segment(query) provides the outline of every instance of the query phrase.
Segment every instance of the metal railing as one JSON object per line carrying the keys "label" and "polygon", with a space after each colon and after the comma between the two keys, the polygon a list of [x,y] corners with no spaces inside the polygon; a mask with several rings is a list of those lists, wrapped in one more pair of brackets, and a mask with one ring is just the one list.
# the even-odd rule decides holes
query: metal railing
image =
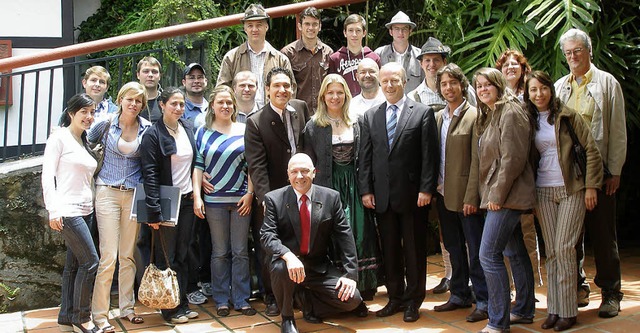
{"label": "metal railing", "polygon": [[[239,24],[243,14],[235,14],[222,17],[141,32],[57,48],[33,54],[0,59],[0,84],[6,89],[9,85],[14,94],[6,94],[4,103],[0,102],[0,163],[26,155],[32,155],[42,153],[51,128],[56,125],[65,103],[73,94],[82,91],[81,76],[86,68],[93,65],[102,65],[109,70],[113,78],[118,78],[110,84],[119,87],[129,80],[124,77],[130,74],[130,80],[136,80],[135,76],[137,61],[145,55],[155,55],[163,64],[163,73],[161,85],[180,85],[181,73],[174,63],[166,64],[162,62],[164,58],[164,51],[159,49],[119,55],[99,59],[77,60],[88,54],[136,44],[180,36]],[[274,18],[297,14],[307,7],[326,8],[361,2],[366,0],[315,0],[274,7],[266,9],[267,13]],[[185,61],[189,58],[188,52],[200,52],[200,62],[204,63],[204,52],[201,48],[194,50],[185,50]],[[38,67],[34,69],[21,69],[30,65]],[[21,70],[6,73],[15,69]]]}
{"label": "metal railing", "polygon": [[[82,77],[87,68],[96,65],[101,65],[109,71],[112,77],[111,86],[120,87],[125,83],[131,81],[136,81],[137,62],[144,56],[153,55],[164,65],[161,86],[180,85],[182,69],[174,62],[166,64],[164,50],[160,49],[149,50],[94,59],[77,60],[73,59],[66,59],[60,64],[14,72],[10,74],[1,74],[0,79],[6,81],[11,80],[16,90],[14,94],[13,105],[9,103],[8,93],[0,110],[3,114],[1,130],[3,134],[0,138],[0,162],[27,155],[35,155],[43,152],[45,143],[51,128],[57,126],[59,116],[64,108],[65,102],[74,94],[83,90],[82,83]],[[194,49],[185,49],[180,53],[184,55],[183,62],[194,61],[204,62],[204,49],[201,44]]]}

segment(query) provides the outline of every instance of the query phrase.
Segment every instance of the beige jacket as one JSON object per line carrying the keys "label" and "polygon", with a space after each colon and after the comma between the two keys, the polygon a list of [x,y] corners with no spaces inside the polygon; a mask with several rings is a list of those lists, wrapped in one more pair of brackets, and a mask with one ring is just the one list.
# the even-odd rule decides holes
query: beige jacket
{"label": "beige jacket", "polygon": [[[216,86],[224,84],[231,87],[234,76],[239,72],[247,70],[251,72],[251,61],[248,47],[246,42],[226,53],[222,61],[220,71],[217,79]],[[271,44],[265,41],[265,48],[267,51],[263,72],[263,79],[266,80],[267,75],[272,68],[279,67],[285,68],[290,71],[292,79],[292,84],[293,98],[295,97],[296,87],[294,76],[289,59],[283,54],[271,46]],[[268,99],[266,89],[263,89],[264,103],[266,106]]]}
{"label": "beige jacket", "polygon": [[529,153],[532,146],[532,130],[528,117],[519,104],[514,101],[496,104],[496,109],[490,112],[486,128],[479,139],[479,179],[481,199],[481,208],[485,209],[490,201],[504,208],[522,210],[533,209],[535,202],[535,183],[533,169],[529,159]]}
{"label": "beige jacket", "polygon": [[[448,131],[445,150],[444,199],[445,206],[448,210],[462,212],[464,203],[478,207],[480,202],[478,190],[478,155],[477,151],[478,143],[478,139],[475,129],[474,131],[477,114],[477,109],[465,101],[459,115],[452,118]],[[438,128],[438,139],[440,139],[440,135],[443,119],[442,112],[446,111],[444,109],[436,113],[436,121]]]}
{"label": "beige jacket", "polygon": [[[602,161],[594,140],[589,130],[589,126],[579,114],[565,106],[556,116],[554,126],[558,152],[558,157],[567,195],[570,195],[585,188],[591,188],[598,189],[602,186],[603,172],[603,168]],[[587,160],[586,177],[584,176],[577,178],[573,166],[573,157],[572,148],[573,142],[569,131],[563,118],[568,119],[574,130],[580,142],[585,149],[587,154]],[[539,153],[536,149],[532,149],[533,156],[534,168],[537,168],[540,157]]]}
{"label": "beige jacket", "polygon": [[[590,126],[591,132],[602,158],[613,175],[620,175],[626,158],[627,146],[625,105],[621,87],[617,80],[609,73],[601,70],[591,64],[591,69],[593,73],[591,82],[587,84],[587,89],[589,93],[594,99],[595,108]],[[569,79],[572,74],[569,74],[556,81],[555,86],[556,91],[560,100],[566,103],[571,95],[571,83]]]}

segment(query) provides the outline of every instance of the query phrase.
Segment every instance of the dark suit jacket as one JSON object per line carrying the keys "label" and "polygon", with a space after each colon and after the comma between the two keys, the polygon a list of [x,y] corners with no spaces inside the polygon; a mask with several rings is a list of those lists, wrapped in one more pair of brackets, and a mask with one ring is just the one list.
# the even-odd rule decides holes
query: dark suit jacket
{"label": "dark suit jacket", "polygon": [[[291,154],[291,148],[284,124],[277,113],[272,108],[268,102],[260,111],[252,114],[247,118],[245,134],[245,154],[248,164],[249,174],[254,185],[255,193],[259,204],[263,199],[265,194],[272,190],[285,186],[289,183],[286,171]],[[291,119],[294,136],[296,143],[296,151],[301,153],[304,146],[302,132],[309,117],[309,112],[305,102],[297,99],[291,99],[288,104],[296,111],[291,112]]]}
{"label": "dark suit jacket", "polygon": [[436,123],[433,110],[425,105],[405,98],[405,102],[396,127],[396,136],[391,147],[388,146],[386,126],[386,111],[388,103],[384,103],[367,111],[362,119],[360,161],[358,180],[360,194],[375,194],[375,211],[381,214],[390,208],[397,212],[412,212],[417,206],[418,192],[436,193],[439,154]]}
{"label": "dark suit jacket", "polygon": [[293,252],[302,262],[307,273],[325,274],[332,265],[328,255],[329,246],[332,242],[340,246],[339,252],[345,277],[357,281],[357,253],[354,239],[351,229],[343,211],[339,192],[322,186],[313,185],[313,192],[310,199],[312,204],[309,254],[300,257],[300,241],[301,233],[299,212],[296,194],[290,185],[267,193],[265,197],[266,212],[261,232],[261,243],[267,254],[275,260],[288,252]]}
{"label": "dark suit jacket", "polygon": [[[445,152],[444,204],[448,210],[462,212],[464,204],[468,204],[478,207],[480,203],[478,185],[478,139],[475,129],[475,124],[477,113],[477,109],[465,101],[459,115],[452,118],[448,129]],[[438,131],[438,141],[440,147],[440,134],[442,126],[443,116],[444,109],[436,113],[436,119]]]}
{"label": "dark suit jacket", "polygon": [[[304,137],[305,145],[304,150],[311,158],[316,169],[316,175],[314,179],[314,184],[329,187],[333,187],[332,178],[333,157],[332,136],[332,126],[319,127],[312,119],[307,122],[304,131]],[[357,122],[353,124],[354,138],[353,146],[354,158],[354,170],[357,174],[359,158],[360,138],[360,124]]]}

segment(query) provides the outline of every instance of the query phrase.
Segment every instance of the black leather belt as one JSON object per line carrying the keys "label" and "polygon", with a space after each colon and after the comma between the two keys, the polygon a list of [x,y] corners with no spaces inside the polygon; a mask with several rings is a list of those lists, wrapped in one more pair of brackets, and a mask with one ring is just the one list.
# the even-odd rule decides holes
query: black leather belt
{"label": "black leather belt", "polygon": [[188,199],[192,199],[192,196],[193,192],[188,192],[190,193],[183,194],[181,195],[181,199],[184,200]]}

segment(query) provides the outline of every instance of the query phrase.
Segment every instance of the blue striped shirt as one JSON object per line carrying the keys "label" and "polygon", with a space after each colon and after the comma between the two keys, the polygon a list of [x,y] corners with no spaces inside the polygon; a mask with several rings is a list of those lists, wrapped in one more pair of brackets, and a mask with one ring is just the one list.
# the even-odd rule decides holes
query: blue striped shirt
{"label": "blue striped shirt", "polygon": [[[123,185],[127,188],[135,188],[138,183],[142,182],[140,147],[134,152],[130,154],[124,154],[119,151],[117,144],[123,131],[119,125],[119,116],[116,116],[111,122],[106,139],[106,144],[102,142],[105,147],[105,153],[103,165],[98,175],[102,185],[119,186]],[[87,137],[90,142],[95,142],[102,141],[105,128],[109,123],[108,119],[94,125],[89,132]],[[145,130],[151,126],[150,122],[142,117],[138,116],[139,127],[137,137],[138,145],[140,145]]]}
{"label": "blue striped shirt", "polygon": [[213,177],[209,181],[214,187],[214,191],[208,194],[204,193],[204,204],[210,206],[236,204],[247,191],[248,184],[247,165],[244,153],[245,149],[244,142],[244,135],[232,135],[230,136],[202,126],[197,131],[195,137],[195,141],[197,153],[195,167],[207,173]]}

